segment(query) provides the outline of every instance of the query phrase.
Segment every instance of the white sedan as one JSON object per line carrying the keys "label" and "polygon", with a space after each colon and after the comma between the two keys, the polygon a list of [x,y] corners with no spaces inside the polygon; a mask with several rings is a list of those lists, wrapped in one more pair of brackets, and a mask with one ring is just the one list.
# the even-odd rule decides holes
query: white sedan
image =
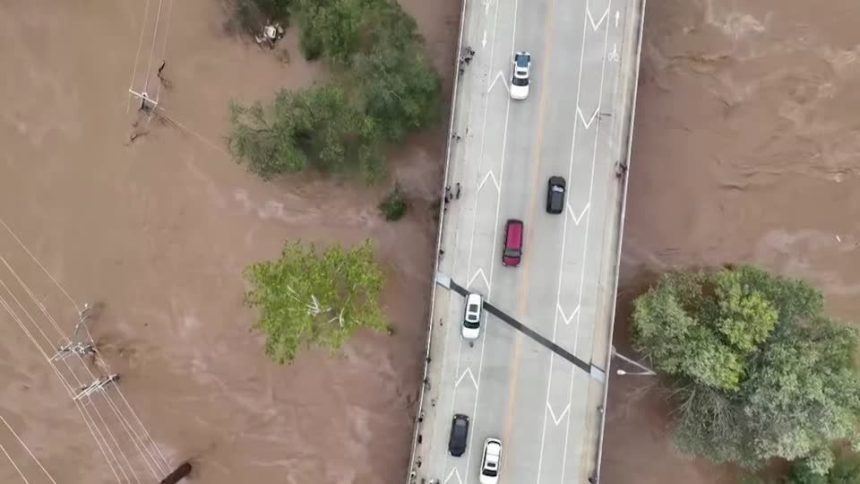
{"label": "white sedan", "polygon": [[462,329],[462,335],[464,339],[473,340],[479,338],[483,303],[483,299],[481,295],[476,293],[469,293],[466,299]]}
{"label": "white sedan", "polygon": [[481,467],[480,478],[480,484],[497,484],[499,479],[500,466],[502,447],[500,440],[493,438],[488,438],[485,442]]}

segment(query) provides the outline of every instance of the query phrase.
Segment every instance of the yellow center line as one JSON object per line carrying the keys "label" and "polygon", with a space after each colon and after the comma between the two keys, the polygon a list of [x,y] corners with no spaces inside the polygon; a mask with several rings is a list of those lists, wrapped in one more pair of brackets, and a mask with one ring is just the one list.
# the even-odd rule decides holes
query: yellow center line
{"label": "yellow center line", "polygon": [[[544,28],[545,37],[541,61],[541,79],[543,83],[541,90],[538,112],[538,121],[535,139],[532,169],[531,186],[535,188],[530,199],[526,228],[526,235],[524,241],[524,254],[528,253],[534,233],[532,222],[535,218],[537,201],[540,197],[539,182],[540,167],[542,162],[541,153],[548,88],[547,79],[547,72],[551,57],[554,16],[555,0],[550,0]],[[510,384],[504,423],[503,442],[510,443],[511,430],[515,409],[515,400],[517,393],[519,362],[523,336],[519,331],[515,337],[514,346],[511,361]],[[525,256],[522,264],[520,278],[522,282],[518,292],[519,300],[517,316],[521,319],[527,308],[527,300],[529,281],[527,277],[530,257]],[[502,466],[502,475],[506,474],[507,463],[512,459],[503,459]]]}

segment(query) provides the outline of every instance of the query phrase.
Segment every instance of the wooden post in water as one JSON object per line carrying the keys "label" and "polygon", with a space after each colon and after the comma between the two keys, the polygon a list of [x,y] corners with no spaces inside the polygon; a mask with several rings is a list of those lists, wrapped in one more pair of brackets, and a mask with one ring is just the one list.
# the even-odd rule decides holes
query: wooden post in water
{"label": "wooden post in water", "polygon": [[160,484],[175,484],[183,478],[189,475],[192,470],[192,465],[188,462],[184,462],[179,466],[170,474],[163,479]]}

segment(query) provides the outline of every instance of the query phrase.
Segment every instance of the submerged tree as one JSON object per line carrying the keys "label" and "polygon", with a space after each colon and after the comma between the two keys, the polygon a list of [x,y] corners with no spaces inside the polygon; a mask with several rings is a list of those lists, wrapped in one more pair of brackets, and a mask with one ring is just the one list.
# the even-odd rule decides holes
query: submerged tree
{"label": "submerged tree", "polygon": [[408,134],[425,127],[437,117],[439,112],[440,82],[424,52],[423,40],[418,33],[415,22],[394,0],[298,0],[288,3],[301,31],[301,45],[307,58],[320,58],[328,63],[333,75],[331,82],[294,92],[282,91],[271,105],[232,106],[230,146],[232,154],[254,172],[265,177],[312,167],[329,172],[355,172],[373,180],[384,171],[384,152],[388,144],[401,141]]}
{"label": "submerged tree", "polygon": [[265,178],[281,173],[300,171],[309,166],[328,173],[362,172],[370,177],[378,170],[381,163],[381,154],[368,148],[368,142],[374,135],[371,128],[351,106],[344,90],[338,86],[329,84],[294,92],[283,90],[279,92],[273,104],[267,107],[257,104],[247,107],[233,104],[231,113],[234,130],[229,143],[231,150],[238,158],[246,163],[251,171]]}
{"label": "submerged tree", "polygon": [[823,313],[823,299],[820,293],[801,281],[775,276],[755,267],[745,266],[713,272],[673,272],[664,275],[657,286],[635,300],[633,317],[636,347],[648,356],[656,369],[672,377],[678,421],[675,436],[680,449],[716,460],[736,462],[749,467],[758,467],[770,458],[809,459],[817,473],[824,473],[832,462],[828,449],[833,439],[855,439],[860,407],[860,381],[853,359],[857,341],[856,332],[829,319]]}
{"label": "submerged tree", "polygon": [[336,245],[321,251],[312,246],[305,246],[298,242],[287,243],[279,260],[253,264],[245,272],[252,286],[246,295],[247,302],[261,311],[257,326],[266,336],[266,352],[278,363],[291,362],[302,347],[321,346],[333,351],[339,349],[354,332],[363,327],[384,331],[388,326],[382,313],[379,299],[384,285],[384,276],[374,259],[373,245],[369,241],[349,250]]}

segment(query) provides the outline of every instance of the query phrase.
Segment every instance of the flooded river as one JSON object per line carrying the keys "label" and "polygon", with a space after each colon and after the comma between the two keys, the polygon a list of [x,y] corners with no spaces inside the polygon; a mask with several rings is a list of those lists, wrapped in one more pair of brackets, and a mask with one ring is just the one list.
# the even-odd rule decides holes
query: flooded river
{"label": "flooded river", "polygon": [[[856,26],[860,20],[860,3],[850,0],[811,2],[804,0],[650,0],[648,4],[622,265],[622,285],[619,317],[627,316],[627,302],[648,274],[669,268],[750,261],[807,280],[824,291],[830,311],[837,317],[860,322],[860,114],[860,41]],[[609,484],[682,482],[693,483],[735,482],[729,470],[677,456],[668,441],[664,406],[647,378],[615,377],[611,389],[603,480]],[[617,336],[621,347],[627,339],[625,324],[619,319]]]}

